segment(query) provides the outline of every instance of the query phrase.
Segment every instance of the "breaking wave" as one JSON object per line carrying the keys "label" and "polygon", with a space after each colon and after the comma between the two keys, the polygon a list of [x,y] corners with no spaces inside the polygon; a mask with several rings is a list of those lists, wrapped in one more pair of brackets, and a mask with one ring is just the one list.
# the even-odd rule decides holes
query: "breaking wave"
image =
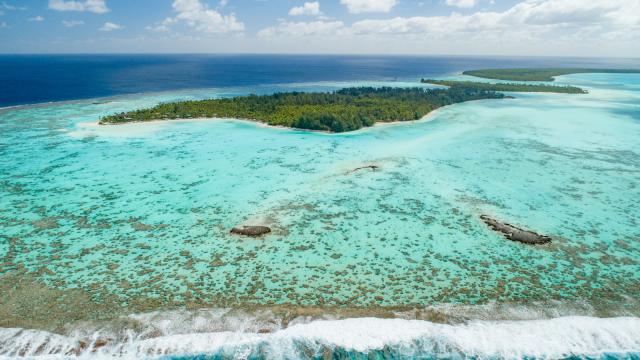
{"label": "breaking wave", "polygon": [[548,319],[526,320],[474,320],[453,324],[397,318],[388,319],[368,317],[326,320],[300,317],[284,322],[264,313],[251,316],[230,315],[228,309],[189,311],[173,311],[128,316],[111,323],[101,325],[86,323],[65,330],[63,335],[45,331],[13,328],[0,329],[0,358],[24,357],[29,358],[178,358],[300,359],[335,358],[367,359],[372,358],[422,358],[525,359],[590,358],[640,359],[640,317],[603,318],[583,316],[568,316]]}

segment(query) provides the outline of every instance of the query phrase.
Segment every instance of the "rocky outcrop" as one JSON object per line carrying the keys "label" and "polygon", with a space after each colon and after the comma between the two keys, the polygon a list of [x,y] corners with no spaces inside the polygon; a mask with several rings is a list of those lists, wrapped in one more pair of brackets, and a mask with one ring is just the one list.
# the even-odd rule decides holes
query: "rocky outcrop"
{"label": "rocky outcrop", "polygon": [[245,236],[254,237],[258,237],[266,234],[271,232],[271,228],[264,226],[239,226],[231,229],[231,234],[241,235]]}
{"label": "rocky outcrop", "polygon": [[501,222],[486,215],[481,215],[480,218],[490,227],[495,231],[502,233],[507,239],[530,245],[539,245],[551,242],[551,238],[547,236],[541,235],[531,231],[521,229],[510,224]]}

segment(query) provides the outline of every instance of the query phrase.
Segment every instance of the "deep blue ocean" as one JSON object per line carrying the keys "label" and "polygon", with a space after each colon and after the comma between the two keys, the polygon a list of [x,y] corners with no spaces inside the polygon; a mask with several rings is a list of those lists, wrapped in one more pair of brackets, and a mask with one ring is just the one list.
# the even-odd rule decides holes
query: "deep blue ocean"
{"label": "deep blue ocean", "polygon": [[100,97],[125,94],[201,88],[330,81],[373,80],[408,80],[425,76],[452,73],[470,69],[500,67],[594,66],[603,67],[629,67],[640,66],[639,59],[546,58],[529,58],[504,57],[386,56],[286,55],[182,55],[0,55],[0,107]]}

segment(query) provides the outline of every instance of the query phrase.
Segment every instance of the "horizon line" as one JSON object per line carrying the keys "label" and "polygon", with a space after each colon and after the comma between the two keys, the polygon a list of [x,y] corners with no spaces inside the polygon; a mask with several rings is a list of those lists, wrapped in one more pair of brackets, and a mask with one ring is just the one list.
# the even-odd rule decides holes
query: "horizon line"
{"label": "horizon line", "polygon": [[588,59],[617,59],[640,60],[640,57],[614,56],[605,57],[601,56],[575,55],[523,55],[491,54],[426,54],[404,53],[307,53],[285,52],[221,52],[217,53],[211,52],[24,52],[6,53],[0,52],[0,56],[71,56],[92,55],[96,56],[121,55],[192,55],[227,56],[361,56],[412,57],[455,57],[478,58],[488,57],[497,58],[565,58]]}

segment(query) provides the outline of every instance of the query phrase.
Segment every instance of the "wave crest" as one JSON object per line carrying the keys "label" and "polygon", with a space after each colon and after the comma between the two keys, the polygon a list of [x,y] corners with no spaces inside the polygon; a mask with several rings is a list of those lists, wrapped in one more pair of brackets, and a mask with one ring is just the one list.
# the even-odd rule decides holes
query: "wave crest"
{"label": "wave crest", "polygon": [[136,315],[149,326],[137,329],[130,328],[110,329],[77,329],[65,336],[43,331],[19,329],[0,329],[0,355],[7,357],[96,357],[145,358],[170,355],[183,356],[210,355],[217,357],[281,359],[300,359],[349,354],[354,357],[376,354],[398,358],[414,357],[504,359],[585,357],[600,359],[614,353],[623,358],[640,358],[640,317],[600,318],[576,316],[537,320],[499,321],[473,321],[462,324],[441,324],[420,320],[361,318],[330,320],[297,321],[284,329],[278,324],[271,324],[274,330],[260,327],[270,325],[238,318],[238,331],[210,331],[221,326],[209,322],[203,317],[192,317],[188,326],[182,318],[179,322],[169,317],[160,318],[156,315]]}

